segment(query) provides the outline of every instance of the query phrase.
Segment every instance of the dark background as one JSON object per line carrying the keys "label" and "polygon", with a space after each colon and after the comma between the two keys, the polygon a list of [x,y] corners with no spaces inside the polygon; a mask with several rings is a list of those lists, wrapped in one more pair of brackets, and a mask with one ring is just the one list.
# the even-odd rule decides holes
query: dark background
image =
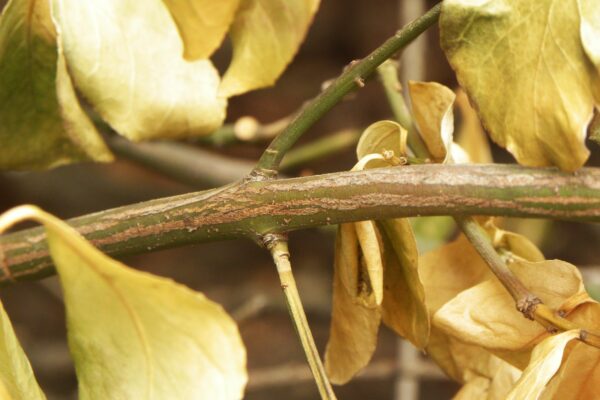
{"label": "dark background", "polygon": [[[283,302],[276,273],[267,253],[245,239],[218,243],[208,243],[125,258],[128,265],[170,277],[206,294],[210,298],[222,304],[237,319],[247,349],[250,380],[246,399],[317,399],[318,395],[305,365],[303,354]],[[396,0],[324,1],[300,53],[275,87],[255,92],[231,100],[227,120],[234,121],[240,116],[251,115],[263,122],[269,122],[288,115],[319,92],[322,83],[339,74],[350,61],[365,56],[400,27],[400,2]],[[131,162],[120,160],[110,165],[73,165],[45,172],[0,174],[0,211],[25,203],[36,204],[63,219],[91,212],[145,200],[187,192],[193,189],[144,169]],[[37,378],[50,399],[76,399],[76,380],[66,344],[63,306],[56,277],[41,281],[0,288],[0,295],[34,368]],[[297,280],[319,348],[323,350],[328,336],[333,248],[333,230],[308,230],[291,233],[290,244]],[[400,399],[398,386],[411,376],[411,367],[399,362],[398,341],[389,330],[382,328],[377,352],[370,367],[348,385],[335,388],[340,399]],[[561,222],[547,225],[543,233],[534,224],[532,229],[547,257],[563,259],[582,266],[593,283],[600,258],[597,244],[599,232],[596,226]],[[369,82],[365,88],[338,106],[317,124],[300,142],[306,142],[346,127],[364,127],[373,122],[391,116],[381,88],[376,82]],[[455,88],[455,79],[437,43],[437,29],[430,29],[422,77],[427,80],[434,80]],[[439,377],[435,370],[428,370],[415,378],[421,393],[405,400],[450,398],[459,386]],[[353,149],[342,154],[308,165],[297,173],[317,173],[350,169],[355,161]],[[255,161],[266,144],[229,147],[224,153]],[[495,158],[501,162],[512,162],[510,155],[495,147]],[[229,54],[226,48],[218,54],[217,63],[222,70]],[[598,153],[598,148],[590,144],[592,151]]]}

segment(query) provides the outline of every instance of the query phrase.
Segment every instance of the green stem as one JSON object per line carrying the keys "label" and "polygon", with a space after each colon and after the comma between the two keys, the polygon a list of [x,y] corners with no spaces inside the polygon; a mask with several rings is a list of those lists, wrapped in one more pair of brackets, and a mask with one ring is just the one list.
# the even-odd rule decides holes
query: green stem
{"label": "green stem", "polygon": [[401,92],[401,84],[398,78],[398,63],[392,60],[388,60],[381,65],[378,69],[378,74],[380,78],[389,104],[393,114],[397,121],[407,130],[408,133],[407,144],[416,156],[425,158],[428,157],[428,151],[413,122],[411,114]]}
{"label": "green stem", "polygon": [[288,171],[302,166],[316,160],[330,156],[357,144],[361,134],[359,130],[348,129],[329,135],[291,150],[287,153],[280,166],[281,171]]}
{"label": "green stem", "polygon": [[[149,252],[153,250],[207,241],[241,237],[257,238],[266,234],[355,221],[426,215],[490,215],[600,221],[600,169],[584,168],[573,174],[563,173],[554,169],[528,168],[511,165],[442,165],[428,164],[339,173],[273,181],[237,183],[223,188],[160,199],[104,211],[67,221],[103,252],[114,256]],[[52,262],[49,258],[43,228],[34,228],[0,236],[0,282],[39,278],[53,273]]]}
{"label": "green stem", "polygon": [[308,362],[322,399],[336,399],[335,395],[328,379],[311,332],[292,271],[287,241],[279,235],[266,235],[264,239],[265,244],[271,253],[280,278],[281,287],[283,291],[288,309]]}
{"label": "green stem", "polygon": [[281,161],[286,153],[300,137],[307,130],[346,95],[354,89],[363,85],[363,80],[371,74],[378,66],[421,34],[438,20],[441,8],[441,3],[435,6],[422,16],[406,26],[395,34],[369,55],[361,60],[353,63],[329,86],[303,108],[301,112],[294,118],[284,131],[273,140],[261,157],[253,173],[254,177],[270,178],[276,175]]}

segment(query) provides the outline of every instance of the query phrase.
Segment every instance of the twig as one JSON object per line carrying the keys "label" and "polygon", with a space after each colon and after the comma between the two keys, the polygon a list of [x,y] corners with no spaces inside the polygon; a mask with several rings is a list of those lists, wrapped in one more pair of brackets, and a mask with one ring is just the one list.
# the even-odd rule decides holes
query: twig
{"label": "twig", "polygon": [[252,175],[253,179],[269,179],[276,175],[281,161],[286,152],[290,149],[303,133],[307,130],[346,95],[356,88],[364,86],[364,79],[372,73],[382,63],[408,44],[437,21],[440,13],[441,4],[437,4],[425,14],[399,31],[385,42],[369,55],[361,60],[351,63],[340,76],[314,99],[306,105],[281,134],[274,139],[262,155]]}
{"label": "twig", "polygon": [[210,135],[197,139],[199,143],[220,147],[238,143],[250,143],[271,140],[284,129],[293,117],[293,114],[270,123],[262,124],[252,117],[241,117],[234,123],[230,124],[226,124]]}
{"label": "twig", "polygon": [[278,272],[282,289],[285,297],[288,310],[299,338],[310,367],[313,376],[322,399],[336,399],[335,395],[328,379],[311,332],[298,291],[292,271],[290,260],[290,255],[288,250],[287,239],[281,235],[268,234],[264,236],[263,243],[270,251]]}
{"label": "twig", "polygon": [[414,124],[409,110],[401,92],[401,85],[398,76],[398,63],[392,60],[388,60],[381,65],[377,71],[380,78],[389,104],[393,114],[396,119],[408,132],[407,142],[409,147],[415,154],[424,155],[428,154],[427,149]]}
{"label": "twig", "polygon": [[348,129],[331,134],[291,150],[287,153],[282,162],[280,167],[281,171],[288,171],[302,166],[310,162],[326,157],[330,156],[357,144],[361,134],[360,130]]}

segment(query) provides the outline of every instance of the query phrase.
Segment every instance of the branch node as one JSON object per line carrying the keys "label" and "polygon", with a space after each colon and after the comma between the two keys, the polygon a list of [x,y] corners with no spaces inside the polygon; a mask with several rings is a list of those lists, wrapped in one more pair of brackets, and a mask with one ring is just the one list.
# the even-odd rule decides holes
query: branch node
{"label": "branch node", "polygon": [[278,171],[274,169],[260,168],[256,168],[249,173],[244,179],[244,183],[253,182],[259,182],[272,180],[278,175]]}
{"label": "branch node", "polygon": [[583,329],[581,330],[580,331],[579,338],[582,342],[586,342],[586,341],[588,338],[589,333],[585,330]]}
{"label": "branch node", "polygon": [[[262,246],[270,251],[272,251],[276,244],[287,241],[287,234],[283,233],[268,233],[260,236],[259,241]],[[287,253],[288,259],[289,257],[289,253]]]}
{"label": "branch node", "polygon": [[534,320],[535,311],[538,305],[543,303],[540,299],[536,296],[532,294],[528,294],[524,296],[524,297],[517,301],[516,307],[518,311],[522,313],[527,319]]}

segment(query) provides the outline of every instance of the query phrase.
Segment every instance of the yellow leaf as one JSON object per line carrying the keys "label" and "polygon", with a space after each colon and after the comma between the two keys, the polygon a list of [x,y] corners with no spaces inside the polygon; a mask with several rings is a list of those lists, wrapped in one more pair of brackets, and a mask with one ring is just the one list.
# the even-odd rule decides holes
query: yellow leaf
{"label": "yellow leaf", "polygon": [[564,400],[575,400],[596,399],[600,398],[600,362],[600,349],[588,345],[584,343],[574,343],[573,347],[563,358],[563,362],[553,378],[551,379],[543,393],[541,400],[547,400],[557,399]]}
{"label": "yellow leaf", "polygon": [[360,262],[361,255],[356,230],[353,223],[348,223],[344,224],[339,224],[338,233],[336,241],[336,261],[338,266],[340,282],[350,296],[356,296],[359,288],[359,275],[361,267]]}
{"label": "yellow leaf", "polygon": [[509,251],[513,255],[528,261],[536,262],[545,260],[544,256],[535,244],[534,244],[526,237],[522,235],[500,229],[495,225],[493,219],[489,219],[484,225],[484,227],[490,237],[490,238],[495,249]]}
{"label": "yellow leaf", "polygon": [[381,305],[383,298],[383,268],[382,253],[379,236],[376,225],[373,221],[361,221],[354,224],[361,251],[362,252],[361,263],[364,263],[374,295],[376,304]]}
{"label": "yellow leaf", "polygon": [[586,128],[591,118],[594,105],[594,91],[599,92],[597,73],[587,57],[580,39],[580,17],[577,3],[582,0],[541,0],[537,1],[507,0],[474,1],[468,0],[448,0],[443,3],[440,21],[441,44],[460,83],[467,91],[492,139],[512,153],[519,163],[530,166],[556,165],[564,170],[572,171],[582,166],[590,153],[584,145]]}
{"label": "yellow leaf", "polygon": [[100,1],[52,0],[53,14],[58,26],[59,40],[63,46],[68,67],[75,84],[94,108],[116,131],[132,140],[159,138],[181,138],[211,133],[222,124],[225,116],[226,100],[217,96],[219,74],[210,61],[204,60],[189,62],[183,59],[183,45],[175,24],[162,0],[106,0]]}
{"label": "yellow leaf", "polygon": [[556,372],[561,364],[565,347],[569,341],[578,338],[580,334],[580,330],[572,330],[553,336],[549,337],[537,345],[533,350],[530,363],[506,400],[538,399],[548,382]]}
{"label": "yellow leaf", "polygon": [[0,398],[8,400],[38,400],[46,399],[35,378],[29,362],[16,336],[9,318],[0,302]]}
{"label": "yellow leaf", "polygon": [[359,160],[368,155],[373,153],[382,154],[387,151],[393,151],[396,157],[401,157],[406,155],[406,148],[407,134],[406,130],[397,123],[393,121],[384,120],[373,123],[365,129],[358,142],[356,152]]}
{"label": "yellow leaf", "polygon": [[[579,12],[581,18],[580,35],[583,47],[587,55],[600,73],[600,42],[598,39],[600,36],[600,9],[596,0],[578,0]],[[595,100],[600,101],[599,96]]]}
{"label": "yellow leaf", "polygon": [[219,92],[221,96],[228,97],[241,94],[251,90],[272,85],[284,70],[297,51],[306,34],[308,28],[319,5],[319,0],[244,0],[240,5],[230,32],[233,45],[233,59],[223,78]]}
{"label": "yellow leaf", "polygon": [[425,290],[419,276],[418,265],[418,253],[416,244],[410,224],[407,219],[393,219],[379,222],[382,228],[384,244],[384,291],[382,307],[382,313],[383,321],[399,335],[406,338],[418,348],[424,348],[428,341],[430,330],[430,323],[425,300]]}
{"label": "yellow leaf", "polygon": [[241,0],[222,0],[218,1],[206,0],[163,0],[169,9],[178,27],[184,43],[184,58],[191,60],[195,60],[203,58],[208,58],[220,45],[232,22],[239,4]]}
{"label": "yellow leaf", "polygon": [[85,160],[112,161],[112,155],[79,104],[56,42],[56,34],[50,15],[49,3],[44,1],[22,0],[11,0],[6,6],[0,19],[0,148],[0,169],[35,169],[53,167],[72,162]]}
{"label": "yellow leaf", "polygon": [[[548,333],[541,325],[527,319],[515,308],[514,301],[497,279],[493,278],[464,291],[443,306],[434,316],[434,324],[448,334],[468,343],[483,347],[497,354],[519,367],[525,367],[522,363],[527,361],[520,352],[527,352]],[[589,300],[582,283],[581,275],[575,266],[559,260],[551,260],[538,262],[517,261],[509,265],[514,274],[532,293],[536,293],[547,306],[567,315],[578,305]]]}
{"label": "yellow leaf", "polygon": [[419,261],[420,275],[425,288],[428,309],[433,313],[461,292],[493,276],[489,270],[486,264],[466,238],[462,235],[453,242],[422,256]]}
{"label": "yellow leaf", "polygon": [[491,383],[489,379],[482,377],[476,377],[461,387],[459,391],[453,398],[453,400],[479,400],[486,399],[488,394],[489,388]]}
{"label": "yellow leaf", "polygon": [[69,345],[75,364],[79,384],[80,398],[105,399],[185,399],[199,396],[214,399],[241,399],[247,378],[245,368],[245,350],[235,324],[221,307],[204,296],[170,280],[132,269],[102,254],[70,227],[54,217],[32,206],[21,206],[0,216],[0,232],[18,221],[33,219],[45,225],[49,248],[63,287],[67,319]]}
{"label": "yellow leaf", "polygon": [[487,136],[482,127],[476,112],[471,106],[464,90],[458,89],[456,93],[456,104],[460,112],[461,118],[461,122],[458,130],[456,143],[468,154],[470,163],[492,163],[493,161],[490,145]]}
{"label": "yellow leaf", "polygon": [[438,162],[443,162],[447,160],[453,139],[454,122],[453,111],[453,106],[455,98],[455,94],[448,88],[440,84],[433,82],[421,82],[409,81],[409,91],[412,103],[412,109],[415,121],[421,135],[428,149],[433,161]]}
{"label": "yellow leaf", "polygon": [[505,400],[508,394],[521,375],[521,371],[493,355],[490,355],[479,360],[479,368],[467,371],[467,382],[454,398],[454,400],[460,399],[465,400]]}
{"label": "yellow leaf", "polygon": [[348,293],[342,281],[343,269],[345,265],[340,232],[338,232],[336,243],[334,267],[333,296],[333,302],[332,317],[329,340],[326,348],[325,359],[325,367],[332,384],[343,384],[350,380],[354,375],[368,364],[376,347],[377,341],[377,334],[381,319],[380,310],[376,307],[367,307],[360,302],[356,301],[355,296]]}

